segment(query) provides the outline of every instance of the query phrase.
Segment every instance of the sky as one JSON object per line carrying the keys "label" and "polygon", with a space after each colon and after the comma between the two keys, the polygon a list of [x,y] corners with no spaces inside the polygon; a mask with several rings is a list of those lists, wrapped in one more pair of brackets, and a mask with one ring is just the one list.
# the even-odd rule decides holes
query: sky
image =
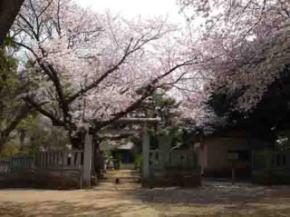
{"label": "sky", "polygon": [[76,0],[79,4],[85,7],[89,7],[96,11],[103,12],[107,10],[115,14],[115,13],[120,15],[126,18],[132,18],[140,15],[145,18],[150,17],[160,16],[167,17],[170,21],[174,23],[178,23],[182,22],[184,18],[178,12],[179,8],[176,4],[176,0]]}

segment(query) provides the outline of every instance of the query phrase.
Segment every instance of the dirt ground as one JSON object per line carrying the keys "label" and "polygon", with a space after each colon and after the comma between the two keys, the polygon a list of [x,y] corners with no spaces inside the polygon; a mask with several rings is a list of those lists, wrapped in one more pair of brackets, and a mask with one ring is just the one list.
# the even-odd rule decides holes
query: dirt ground
{"label": "dirt ground", "polygon": [[[269,187],[252,185],[248,183],[239,183],[233,186],[227,182],[207,181],[203,182],[203,186],[195,189],[167,188],[141,189],[138,184],[133,182],[137,177],[128,178],[128,171],[121,171],[117,173],[110,174],[110,178],[93,189],[85,190],[65,190],[61,191],[51,190],[19,189],[12,189],[0,190],[0,216],[26,217],[37,216],[45,217],[50,216],[86,216],[109,217],[281,217],[290,216],[290,186]],[[115,177],[120,177],[120,183],[115,185]]]}

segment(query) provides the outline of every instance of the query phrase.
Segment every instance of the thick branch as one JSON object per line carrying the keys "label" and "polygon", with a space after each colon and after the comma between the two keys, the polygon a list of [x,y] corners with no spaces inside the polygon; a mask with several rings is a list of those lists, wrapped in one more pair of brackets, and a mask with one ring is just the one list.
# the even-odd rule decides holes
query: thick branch
{"label": "thick branch", "polygon": [[82,89],[76,93],[67,100],[68,104],[72,102],[79,97],[89,91],[96,87],[107,77],[112,73],[120,68],[118,67],[120,66],[124,63],[126,59],[133,51],[133,50],[130,51],[131,46],[132,42],[132,40],[131,40],[125,51],[123,56],[117,64],[110,68],[101,76],[97,80],[90,84],[86,87]]}
{"label": "thick branch", "polygon": [[57,72],[53,67],[54,66],[50,65],[48,67],[50,70],[52,77],[51,75],[51,79],[54,85],[58,96],[58,100],[60,105],[63,112],[64,118],[71,118],[69,114],[69,111],[68,104],[65,98],[62,85]]}
{"label": "thick branch", "polygon": [[146,99],[154,93],[154,92],[158,87],[156,84],[162,79],[164,78],[179,68],[184,66],[193,64],[193,61],[191,60],[189,61],[188,61],[178,64],[161,75],[156,78],[149,84],[144,87],[144,91],[141,97],[139,98],[134,102],[130,105],[124,110],[118,113],[112,118],[104,122],[103,122],[98,126],[100,129],[104,127],[105,126],[109,125],[114,122],[125,116],[129,113],[133,111],[139,107],[143,102]]}
{"label": "thick branch", "polygon": [[19,11],[24,0],[1,0],[0,3],[0,43],[1,43],[11,27]]}
{"label": "thick branch", "polygon": [[60,120],[52,114],[44,109],[43,109],[41,105],[37,104],[34,100],[28,97],[23,98],[24,101],[34,108],[39,112],[50,119],[52,121],[53,125],[57,126],[61,126],[66,128],[66,126],[65,122],[64,122]]}
{"label": "thick branch", "polygon": [[153,40],[159,39],[157,35],[154,36],[144,41],[142,37],[133,44],[133,39],[131,39],[128,45],[125,50],[123,57],[121,58],[117,64],[110,68],[98,79],[84,88],[79,91],[72,96],[67,100],[68,104],[72,102],[79,97],[89,91],[95,88],[107,77],[114,72],[119,69],[119,68],[125,61],[129,56],[138,50],[139,50],[146,44]]}
{"label": "thick branch", "polygon": [[32,109],[28,106],[27,105],[23,105],[16,116],[5,129],[1,132],[0,139],[0,154],[3,147],[3,146],[7,141],[11,133],[18,125],[21,121],[22,120],[27,117],[27,116],[31,110]]}

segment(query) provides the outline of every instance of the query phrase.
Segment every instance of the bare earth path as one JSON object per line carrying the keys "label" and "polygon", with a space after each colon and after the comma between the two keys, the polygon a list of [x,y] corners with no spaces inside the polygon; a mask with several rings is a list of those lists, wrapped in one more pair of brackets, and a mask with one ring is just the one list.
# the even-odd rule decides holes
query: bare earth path
{"label": "bare earth path", "polygon": [[[146,189],[141,189],[139,185],[133,182],[137,177],[131,175],[129,171],[120,171],[109,174],[110,178],[93,189],[87,190],[56,191],[54,190],[36,190],[32,189],[22,190],[12,189],[4,190],[0,190],[0,216],[18,216],[22,217],[39,216],[43,217],[52,216],[82,216],[113,217],[210,217],[281,217],[290,216],[290,186],[269,187],[257,186],[249,184],[238,184],[233,186],[228,183],[222,182],[205,182],[202,187],[194,189],[164,188]],[[120,177],[120,184],[114,184],[115,177]]]}

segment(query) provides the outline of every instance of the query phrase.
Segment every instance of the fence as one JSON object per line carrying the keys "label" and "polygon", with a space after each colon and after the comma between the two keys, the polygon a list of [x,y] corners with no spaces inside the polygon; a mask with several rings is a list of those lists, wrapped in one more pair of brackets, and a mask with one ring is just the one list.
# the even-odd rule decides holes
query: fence
{"label": "fence", "polygon": [[5,174],[9,172],[10,170],[10,160],[8,159],[0,159],[0,174]]}
{"label": "fence", "polygon": [[63,151],[45,152],[39,152],[35,154],[35,166],[36,168],[45,169],[78,169],[82,168],[83,162],[83,151],[73,150],[72,151],[68,151],[62,152]]}
{"label": "fence", "polygon": [[[56,151],[42,152],[38,152],[32,155],[19,155],[13,156],[9,158],[0,160],[0,176],[1,180],[5,180],[5,178],[18,177],[26,178],[20,175],[22,174],[29,174],[25,176],[35,177],[36,180],[38,176],[47,177],[52,177],[56,180],[56,177],[63,178],[65,174],[67,179],[76,179],[80,187],[82,187],[83,162],[84,160],[83,151],[77,150],[72,150],[70,151]],[[55,174],[58,173],[58,175]],[[31,183],[31,177],[30,180]]]}
{"label": "fence", "polygon": [[32,156],[24,155],[16,155],[18,156],[13,156],[9,158],[3,159],[0,160],[0,174],[4,174],[13,172],[26,171],[32,169],[33,165],[33,158]]}
{"label": "fence", "polygon": [[276,152],[268,150],[265,151],[253,152],[252,161],[252,168],[257,171],[260,170],[264,170],[268,169],[273,170],[280,170],[289,169],[290,171],[290,151],[276,151]]}
{"label": "fence", "polygon": [[197,157],[195,152],[191,150],[149,150],[149,182],[153,185],[158,185],[167,186],[178,185],[188,187],[197,186],[201,184],[201,176],[199,167],[197,161]]}
{"label": "fence", "polygon": [[9,166],[10,172],[17,172],[28,171],[32,169],[33,167],[33,156],[25,155],[20,155],[16,156],[12,156],[10,159],[10,163]]}
{"label": "fence", "polygon": [[149,155],[149,165],[150,171],[167,169],[174,168],[178,168],[186,170],[187,169],[195,169],[198,167],[197,162],[196,154],[194,151],[184,150],[174,150],[168,151],[154,150],[150,150]]}
{"label": "fence", "polygon": [[252,158],[252,171],[253,181],[257,183],[266,184],[290,184],[290,151],[273,151],[268,150],[264,151],[254,152]]}

